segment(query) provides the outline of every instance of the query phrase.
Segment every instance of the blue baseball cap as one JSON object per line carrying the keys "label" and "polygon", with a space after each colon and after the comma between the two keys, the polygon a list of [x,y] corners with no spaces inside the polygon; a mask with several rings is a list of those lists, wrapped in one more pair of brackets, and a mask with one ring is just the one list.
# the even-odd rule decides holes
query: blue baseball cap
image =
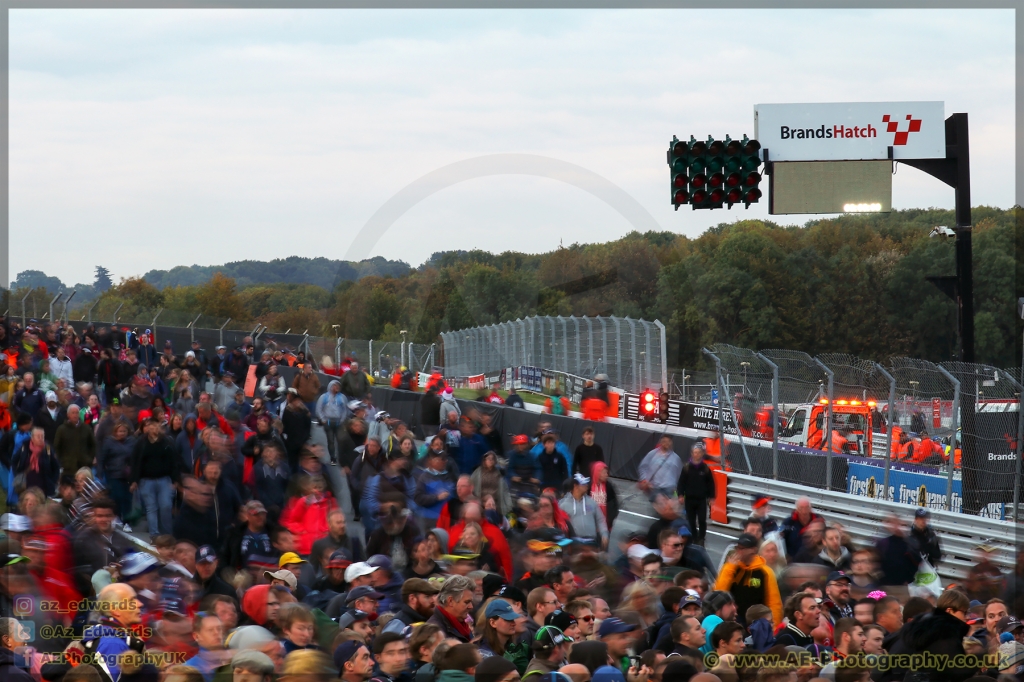
{"label": "blue baseball cap", "polygon": [[160,564],[159,559],[152,555],[144,552],[135,552],[125,556],[121,562],[120,574],[124,578],[130,579],[141,575],[152,570],[157,570]]}
{"label": "blue baseball cap", "polygon": [[217,555],[212,546],[204,545],[196,550],[195,561],[197,563],[209,563],[217,560]]}
{"label": "blue baseball cap", "polygon": [[501,618],[508,621],[514,621],[527,616],[517,613],[508,602],[503,599],[496,599],[487,606],[485,613],[486,619],[495,618]]}
{"label": "blue baseball cap", "polygon": [[637,629],[637,626],[626,622],[616,617],[613,617],[603,620],[599,629],[598,636],[603,637],[614,634],[631,632]]}
{"label": "blue baseball cap", "polygon": [[690,605],[702,606],[702,599],[698,595],[694,594],[687,594],[681,599],[679,603],[680,609],[684,608]]}

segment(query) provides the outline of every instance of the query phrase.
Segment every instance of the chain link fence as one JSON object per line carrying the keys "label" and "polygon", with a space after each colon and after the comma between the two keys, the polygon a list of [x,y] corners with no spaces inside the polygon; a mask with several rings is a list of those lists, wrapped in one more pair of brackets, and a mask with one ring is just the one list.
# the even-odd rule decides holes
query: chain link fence
{"label": "chain link fence", "polygon": [[600,373],[608,374],[610,384],[634,392],[650,387],[667,387],[668,381],[665,347],[665,328],[657,319],[653,322],[617,317],[535,316],[510,322],[442,333],[445,373],[451,377],[472,376],[518,366],[536,367],[577,376],[590,377]]}

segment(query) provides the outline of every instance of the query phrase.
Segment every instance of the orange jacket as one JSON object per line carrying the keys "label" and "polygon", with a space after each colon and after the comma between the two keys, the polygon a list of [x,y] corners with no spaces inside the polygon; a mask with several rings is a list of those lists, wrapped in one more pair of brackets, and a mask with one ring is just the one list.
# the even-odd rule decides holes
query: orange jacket
{"label": "orange jacket", "polygon": [[583,418],[592,421],[604,421],[608,406],[603,400],[595,397],[588,397],[581,401],[581,410],[583,414]]}

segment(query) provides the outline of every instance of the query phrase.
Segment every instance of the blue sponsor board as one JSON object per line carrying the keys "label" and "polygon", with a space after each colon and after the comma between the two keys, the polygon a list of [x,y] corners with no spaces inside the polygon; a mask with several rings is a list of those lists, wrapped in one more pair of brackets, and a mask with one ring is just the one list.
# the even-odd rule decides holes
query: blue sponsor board
{"label": "blue sponsor board", "polygon": [[522,388],[538,392],[542,392],[542,370],[536,367],[522,366],[520,369],[520,377]]}
{"label": "blue sponsor board", "polygon": [[[888,492],[884,486],[884,466],[855,462],[851,458],[848,462],[847,493],[875,499],[886,500],[913,506],[921,506],[936,510],[947,510],[947,476],[932,474],[895,467],[890,468]],[[952,499],[948,510],[959,513],[963,511],[962,483],[959,477],[954,477],[952,484]],[[1005,519],[1005,512],[1003,503],[990,503],[978,515],[991,518]]]}

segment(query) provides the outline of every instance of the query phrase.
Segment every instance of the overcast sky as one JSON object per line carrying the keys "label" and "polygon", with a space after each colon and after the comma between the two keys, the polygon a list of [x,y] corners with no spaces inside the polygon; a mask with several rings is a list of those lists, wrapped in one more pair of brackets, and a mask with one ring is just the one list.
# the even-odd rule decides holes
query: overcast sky
{"label": "overcast sky", "polygon": [[[1013,204],[1014,74],[1014,11],[704,10],[487,11],[437,10],[10,10],[10,273],[38,268],[69,283],[92,281],[94,265],[105,265],[117,278],[175,266],[300,255],[344,258],[358,230],[388,198],[424,174],[454,162],[494,153],[531,153],[577,164],[602,176],[635,198],[664,229],[695,236],[711,225],[741,217],[767,218],[767,202],[743,212],[671,210],[665,152],[670,136],[753,135],[753,104],[767,102],[945,100],[945,113],[970,112],[973,203],[1008,207]],[[609,241],[633,229],[622,215],[579,188],[549,178],[503,175],[468,180],[429,196],[400,218],[370,253],[418,264],[435,251],[473,248],[543,252],[564,243]],[[893,207],[953,207],[953,190],[905,165],[894,176]],[[778,222],[804,224],[804,216],[775,216]]]}

